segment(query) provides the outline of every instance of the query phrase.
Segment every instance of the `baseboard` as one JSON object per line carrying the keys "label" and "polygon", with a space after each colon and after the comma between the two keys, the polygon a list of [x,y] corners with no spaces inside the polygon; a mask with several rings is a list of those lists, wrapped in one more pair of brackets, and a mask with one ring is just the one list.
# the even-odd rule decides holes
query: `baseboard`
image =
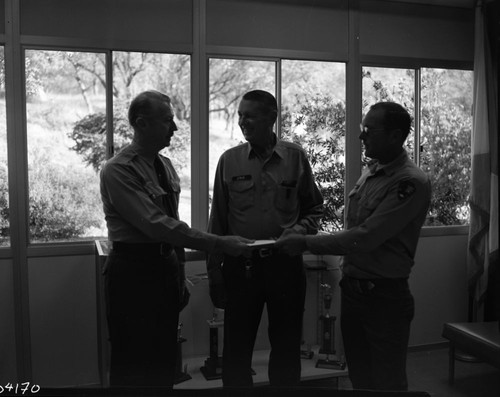
{"label": "baseboard", "polygon": [[436,350],[441,349],[448,348],[449,344],[448,340],[443,342],[439,342],[427,344],[409,346],[408,348],[408,352],[414,352],[423,351]]}

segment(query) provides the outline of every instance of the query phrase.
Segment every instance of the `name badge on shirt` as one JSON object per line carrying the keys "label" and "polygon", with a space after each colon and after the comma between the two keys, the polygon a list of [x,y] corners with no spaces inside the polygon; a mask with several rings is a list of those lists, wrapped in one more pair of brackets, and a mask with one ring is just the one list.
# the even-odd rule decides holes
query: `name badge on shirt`
{"label": "name badge on shirt", "polygon": [[250,175],[240,175],[232,177],[232,181],[244,181],[251,180],[252,178],[252,176]]}

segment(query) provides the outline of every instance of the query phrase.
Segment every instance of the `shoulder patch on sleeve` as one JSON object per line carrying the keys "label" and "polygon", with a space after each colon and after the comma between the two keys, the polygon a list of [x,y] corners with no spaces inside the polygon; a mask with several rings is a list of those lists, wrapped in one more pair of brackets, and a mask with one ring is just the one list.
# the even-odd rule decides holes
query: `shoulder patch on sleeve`
{"label": "shoulder patch on sleeve", "polygon": [[398,188],[398,192],[397,192],[399,201],[400,200],[404,200],[411,196],[415,191],[416,189],[414,184],[410,181],[401,181],[399,184]]}

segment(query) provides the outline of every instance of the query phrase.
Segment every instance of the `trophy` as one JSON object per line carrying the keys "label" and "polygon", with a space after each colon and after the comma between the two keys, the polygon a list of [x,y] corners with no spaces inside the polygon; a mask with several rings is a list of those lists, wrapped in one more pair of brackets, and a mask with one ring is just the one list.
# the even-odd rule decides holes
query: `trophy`
{"label": "trophy", "polygon": [[330,311],[332,300],[332,296],[330,292],[331,286],[328,284],[320,284],[320,287],[324,290],[323,299],[325,314],[319,317],[321,333],[321,345],[318,353],[327,356],[323,359],[317,359],[316,368],[335,369],[345,369],[345,363],[336,360],[335,340],[335,324],[336,316],[330,316],[329,310]]}
{"label": "trophy", "polygon": [[199,369],[207,380],[211,380],[220,379],[222,376],[222,359],[219,355],[219,330],[224,324],[224,319],[218,319],[218,309],[214,308],[213,316],[211,320],[207,320],[209,327],[209,357],[205,361],[205,365]]}
{"label": "trophy", "polygon": [[191,376],[187,372],[187,363],[183,369],[182,350],[182,344],[187,340],[181,336],[181,332],[183,324],[179,323],[178,327],[177,338],[177,356],[175,369],[174,384],[177,384],[191,379]]}

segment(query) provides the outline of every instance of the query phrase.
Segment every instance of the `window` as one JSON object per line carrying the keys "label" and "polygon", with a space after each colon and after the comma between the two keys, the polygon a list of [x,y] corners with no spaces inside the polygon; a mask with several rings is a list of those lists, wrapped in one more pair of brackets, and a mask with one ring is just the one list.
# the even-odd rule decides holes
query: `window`
{"label": "window", "polygon": [[324,215],[321,221],[321,230],[328,231],[334,231],[343,229],[344,219],[345,159],[345,65],[341,63],[308,61],[283,60],[281,64],[282,80],[282,137],[300,144],[307,152],[316,181],[324,198]]}
{"label": "window", "polygon": [[4,47],[0,46],[0,247],[9,246],[10,244],[10,233],[9,206],[8,183],[8,169],[6,123],[5,89]]}
{"label": "window", "polygon": [[[367,67],[363,69],[363,114],[367,113],[370,106],[378,102],[387,101],[397,102],[407,109],[411,116],[415,111],[415,71],[411,69],[381,68],[371,67]],[[414,150],[414,132],[412,129],[405,143],[405,147],[408,153],[410,158],[415,159]],[[362,159],[365,164],[367,159]]]}
{"label": "window", "polygon": [[[402,104],[420,122],[414,126],[414,135],[410,135],[406,142],[406,148],[413,160],[430,176],[432,185],[432,196],[426,226],[446,226],[467,224],[469,219],[468,198],[471,170],[471,157],[470,144],[472,125],[472,89],[473,71],[425,68],[419,69],[402,69],[363,67],[363,113],[367,112],[370,105],[380,101],[393,101]],[[420,101],[420,108],[415,110],[415,97]],[[415,94],[415,86],[421,87]]]}
{"label": "window", "polygon": [[[85,239],[91,239],[105,235],[104,220],[101,207],[97,169],[98,161],[89,148],[94,145],[101,146],[105,135],[105,126],[94,116],[105,113],[105,95],[103,86],[105,79],[104,54],[79,52],[26,50],[25,56],[26,74],[26,94],[29,194],[29,238],[32,243],[51,241],[75,241]],[[85,130],[88,125],[95,134],[90,134]]]}
{"label": "window", "polygon": [[29,216],[30,242],[42,242],[90,240],[107,235],[99,189],[99,172],[106,159],[106,67],[113,67],[113,112],[114,148],[116,153],[131,141],[133,133],[128,123],[127,112],[130,100],[141,91],[152,89],[168,93],[174,107],[178,130],[170,148],[166,149],[164,154],[171,158],[181,179],[181,204],[179,210],[181,219],[189,223],[191,214],[190,141],[190,58],[186,55],[178,55],[130,52],[116,52],[112,54],[112,65],[106,65],[106,54],[81,52],[26,50],[26,79],[29,193]]}
{"label": "window", "polygon": [[425,68],[421,73],[421,144],[420,167],[432,177],[433,194],[427,225],[462,225],[469,223],[469,214],[468,197],[470,189],[471,175],[471,148],[473,85],[473,71],[436,69]]}
{"label": "window", "polygon": [[276,66],[280,67],[281,105],[281,119],[278,119],[275,130],[281,132],[281,138],[298,143],[306,150],[317,182],[324,196],[325,204],[325,214],[321,226],[322,230],[339,230],[343,228],[345,161],[345,65],[331,62],[300,61],[292,60],[268,61],[221,59],[210,59],[210,116],[209,183],[211,196],[216,166],[220,155],[227,149],[244,141],[237,123],[237,109],[242,96],[245,92],[255,89],[263,89],[275,94],[276,88]]}

